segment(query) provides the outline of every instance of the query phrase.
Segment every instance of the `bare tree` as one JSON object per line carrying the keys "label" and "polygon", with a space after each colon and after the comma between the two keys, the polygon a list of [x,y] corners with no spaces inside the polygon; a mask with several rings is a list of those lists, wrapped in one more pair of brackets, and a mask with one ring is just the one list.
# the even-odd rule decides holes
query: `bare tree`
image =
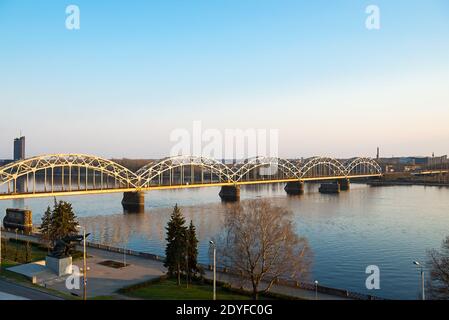
{"label": "bare tree", "polygon": [[268,292],[278,278],[284,277],[296,281],[303,278],[309,271],[311,252],[306,239],[298,236],[295,232],[293,223],[291,219],[291,212],[283,208],[274,206],[270,202],[263,200],[252,200],[232,207],[226,212],[224,229],[219,242],[218,250],[224,266],[241,275],[243,281],[249,281],[254,299],[258,299],[259,294]]}
{"label": "bare tree", "polygon": [[449,235],[442,243],[440,250],[433,249],[428,252],[428,265],[430,269],[430,278],[428,282],[427,290],[429,295],[431,299],[439,300],[444,299],[444,300],[449,299]]}

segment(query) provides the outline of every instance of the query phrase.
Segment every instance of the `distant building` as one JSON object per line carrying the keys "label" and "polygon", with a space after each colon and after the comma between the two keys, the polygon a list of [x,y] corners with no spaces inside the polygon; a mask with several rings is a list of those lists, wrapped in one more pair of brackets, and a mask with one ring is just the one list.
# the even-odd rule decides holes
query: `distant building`
{"label": "distant building", "polygon": [[13,160],[7,159],[0,159],[0,167],[3,166],[4,166],[12,162],[13,162]]}
{"label": "distant building", "polygon": [[15,161],[25,159],[25,138],[23,135],[22,137],[14,139],[14,155],[13,153],[14,159]]}
{"label": "distant building", "polygon": [[427,165],[431,167],[440,167],[449,164],[449,163],[447,155],[436,157],[434,155],[430,158],[427,158]]}

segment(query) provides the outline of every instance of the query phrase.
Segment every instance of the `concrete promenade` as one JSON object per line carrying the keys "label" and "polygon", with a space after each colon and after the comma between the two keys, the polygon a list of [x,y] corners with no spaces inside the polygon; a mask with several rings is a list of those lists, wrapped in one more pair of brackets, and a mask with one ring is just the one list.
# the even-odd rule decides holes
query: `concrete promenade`
{"label": "concrete promenade", "polygon": [[0,279],[0,300],[63,300],[60,298],[55,296],[39,290],[11,282],[12,281],[7,281]]}
{"label": "concrete promenade", "polygon": [[[135,284],[157,278],[166,273],[166,269],[161,261],[146,258],[133,255],[126,255],[126,263],[130,265],[124,268],[117,269],[99,264],[101,262],[110,260],[119,262],[123,262],[125,258],[124,254],[95,248],[88,247],[87,251],[88,257],[88,298],[103,296],[109,297],[116,295],[118,289]],[[271,292],[301,299],[306,299],[311,300],[315,299],[315,293],[314,291],[278,284],[274,284],[270,291]],[[82,296],[82,283],[79,290],[67,290],[65,283],[66,277],[57,278],[57,277],[41,281],[40,285],[63,292],[67,294]],[[217,280],[231,284],[233,287],[238,288],[242,287],[240,279],[236,276],[219,272],[217,272]],[[326,294],[318,292],[317,297],[320,300],[346,300],[346,298],[339,296]],[[34,236],[22,235],[18,234],[18,239],[27,241],[41,243],[40,239]],[[14,239],[16,235],[10,232],[3,232],[3,236]],[[72,263],[82,269],[83,260],[77,260]],[[212,272],[207,270],[205,276],[208,280],[213,278]],[[249,290],[249,285],[244,283],[243,287]]]}

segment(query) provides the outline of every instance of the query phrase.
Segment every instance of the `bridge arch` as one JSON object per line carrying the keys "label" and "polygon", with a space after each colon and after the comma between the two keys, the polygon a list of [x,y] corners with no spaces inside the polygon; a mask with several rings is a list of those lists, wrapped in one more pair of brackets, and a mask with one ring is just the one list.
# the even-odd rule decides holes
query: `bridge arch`
{"label": "bridge arch", "polygon": [[232,170],[224,164],[216,160],[204,157],[196,156],[177,156],[164,159],[160,161],[151,163],[143,167],[136,172],[139,180],[139,186],[142,188],[147,188],[151,186],[151,182],[160,177],[165,173],[182,167],[189,166],[197,167],[210,170],[211,174],[215,174],[219,178],[220,182],[233,182]]}
{"label": "bridge arch", "polygon": [[298,174],[298,170],[296,166],[291,162],[287,160],[279,158],[271,157],[255,157],[255,158],[247,160],[241,167],[234,169],[233,176],[233,181],[237,182],[241,181],[246,174],[253,170],[264,167],[269,166],[275,166],[277,170],[279,170],[288,178],[299,178]]}
{"label": "bridge arch", "polygon": [[347,162],[347,164],[345,164],[346,171],[346,175],[351,175],[374,174],[382,174],[382,169],[380,166],[374,159],[370,158],[360,157],[361,158],[356,158]]}
{"label": "bridge arch", "polygon": [[82,154],[51,154],[49,155],[44,155],[14,162],[0,168],[0,185],[9,184],[13,182],[17,183],[17,179],[27,176],[31,174],[35,176],[37,172],[47,172],[48,169],[53,173],[54,169],[59,168],[82,168],[103,174],[116,180],[122,186],[129,188],[134,188],[138,187],[137,182],[137,177],[132,171],[112,161],[94,156]]}
{"label": "bridge arch", "polygon": [[343,164],[339,161],[335,159],[327,157],[315,157],[308,160],[301,166],[299,170],[299,174],[298,174],[300,178],[306,178],[309,173],[319,172],[314,176],[319,176],[320,171],[324,172],[328,172],[328,174],[332,174],[334,176],[346,176],[346,170]]}

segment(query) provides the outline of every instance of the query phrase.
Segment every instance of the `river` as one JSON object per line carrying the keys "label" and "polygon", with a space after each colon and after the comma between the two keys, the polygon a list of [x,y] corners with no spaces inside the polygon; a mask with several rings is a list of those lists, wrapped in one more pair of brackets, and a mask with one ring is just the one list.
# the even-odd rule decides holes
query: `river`
{"label": "river", "polygon": [[[426,261],[426,250],[439,247],[442,241],[449,233],[449,188],[415,186],[370,187],[364,184],[352,184],[350,191],[335,195],[319,194],[317,184],[306,184],[305,195],[295,197],[287,196],[281,184],[241,187],[241,201],[252,199],[267,199],[292,211],[298,235],[307,237],[313,252],[313,261],[311,281],[318,280],[321,285],[346,289],[396,299],[416,299],[420,294],[420,272],[411,262],[415,260]],[[145,214],[124,214],[121,205],[122,194],[78,196],[59,198],[71,202],[80,221],[92,235],[90,241],[163,255],[165,247],[165,225],[176,202],[182,209],[187,221],[193,220],[198,232],[200,262],[209,263],[208,243],[220,230],[227,204],[220,202],[218,187],[147,192]],[[52,198],[0,202],[0,217],[4,216],[5,209],[9,207],[25,207],[33,210],[34,223],[40,223],[41,213],[53,202]],[[380,269],[380,290],[366,290],[365,285],[367,265],[377,265]]]}

